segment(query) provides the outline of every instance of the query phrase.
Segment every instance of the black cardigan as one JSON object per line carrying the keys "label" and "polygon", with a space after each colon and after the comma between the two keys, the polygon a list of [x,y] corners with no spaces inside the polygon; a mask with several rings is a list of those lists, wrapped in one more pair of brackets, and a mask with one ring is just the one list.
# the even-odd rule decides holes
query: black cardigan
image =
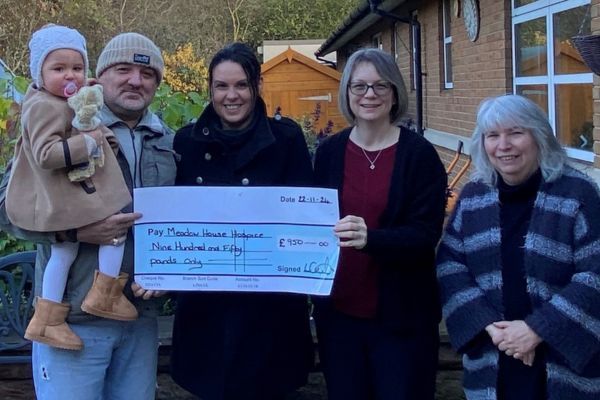
{"label": "black cardigan", "polygon": [[[375,258],[381,267],[379,282],[377,318],[385,325],[394,330],[415,332],[422,328],[429,328],[440,321],[440,310],[435,272],[434,256],[436,246],[441,235],[444,216],[447,175],[437,153],[432,145],[421,136],[401,127],[387,205],[380,221],[380,229],[368,229],[368,242],[363,250]],[[345,150],[351,129],[347,129],[324,141],[318,148],[315,163],[315,179],[319,187],[337,188],[342,194]]]}

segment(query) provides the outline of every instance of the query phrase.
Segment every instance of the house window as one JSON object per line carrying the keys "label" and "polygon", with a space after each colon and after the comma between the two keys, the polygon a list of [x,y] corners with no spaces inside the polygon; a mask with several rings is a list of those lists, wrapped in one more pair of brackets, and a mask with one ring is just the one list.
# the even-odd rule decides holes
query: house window
{"label": "house window", "polygon": [[443,66],[444,88],[449,89],[453,88],[452,58],[452,43],[451,24],[452,20],[451,15],[451,0],[443,0],[442,12],[443,26]]}
{"label": "house window", "polygon": [[591,31],[591,11],[590,0],[540,0],[536,1],[514,0],[512,24],[513,28],[513,48],[514,92],[532,99],[546,111],[558,138],[570,157],[586,161],[593,161],[593,139],[592,135],[593,125],[593,75],[573,45],[570,37],[578,35],[588,35]]}
{"label": "house window", "polygon": [[[415,39],[416,35],[415,31],[417,27],[411,24],[409,36],[410,46],[410,70],[411,90],[416,90],[417,82],[417,76],[416,71],[420,69],[418,68],[416,64],[417,54],[417,44]],[[417,20],[418,16],[418,10],[414,10],[410,13],[412,21]]]}
{"label": "house window", "polygon": [[375,48],[382,50],[383,50],[382,34],[380,32],[372,37],[372,47]]}
{"label": "house window", "polygon": [[514,2],[514,6],[515,8],[527,5],[533,3],[534,3],[538,0],[515,0]]}

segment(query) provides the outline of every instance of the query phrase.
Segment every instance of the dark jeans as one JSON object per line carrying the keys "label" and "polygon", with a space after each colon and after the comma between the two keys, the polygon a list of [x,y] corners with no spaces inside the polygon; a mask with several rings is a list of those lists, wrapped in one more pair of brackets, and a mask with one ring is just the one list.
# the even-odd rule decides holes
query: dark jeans
{"label": "dark jeans", "polygon": [[437,326],[432,326],[430,331],[406,334],[388,330],[375,320],[352,317],[333,310],[330,305],[316,307],[315,311],[321,364],[326,380],[329,400],[434,400],[439,339]]}

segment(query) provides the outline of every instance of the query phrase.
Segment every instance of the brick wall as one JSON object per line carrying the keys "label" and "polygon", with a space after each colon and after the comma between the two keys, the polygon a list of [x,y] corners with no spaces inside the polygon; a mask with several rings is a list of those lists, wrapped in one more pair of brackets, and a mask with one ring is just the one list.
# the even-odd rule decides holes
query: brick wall
{"label": "brick wall", "polygon": [[426,75],[424,108],[426,117],[425,122],[426,127],[441,131],[449,132],[464,136],[470,136],[474,127],[477,105],[486,97],[506,93],[512,90],[511,63],[512,63],[510,33],[510,3],[494,0],[480,0],[480,33],[476,42],[471,42],[467,37],[462,15],[458,18],[454,17],[451,25],[452,43],[453,89],[444,89],[440,62],[443,58],[441,44],[442,30],[440,1],[429,2],[427,6],[418,13],[423,21],[423,35],[425,51],[423,57],[424,71]]}

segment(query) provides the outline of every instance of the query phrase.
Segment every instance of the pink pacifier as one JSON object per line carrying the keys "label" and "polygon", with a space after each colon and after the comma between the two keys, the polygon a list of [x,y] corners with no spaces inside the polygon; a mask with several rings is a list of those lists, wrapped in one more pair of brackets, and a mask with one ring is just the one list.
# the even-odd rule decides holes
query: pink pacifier
{"label": "pink pacifier", "polygon": [[75,82],[70,81],[70,82],[67,83],[64,88],[63,93],[65,97],[70,97],[74,95],[78,90],[78,88]]}

